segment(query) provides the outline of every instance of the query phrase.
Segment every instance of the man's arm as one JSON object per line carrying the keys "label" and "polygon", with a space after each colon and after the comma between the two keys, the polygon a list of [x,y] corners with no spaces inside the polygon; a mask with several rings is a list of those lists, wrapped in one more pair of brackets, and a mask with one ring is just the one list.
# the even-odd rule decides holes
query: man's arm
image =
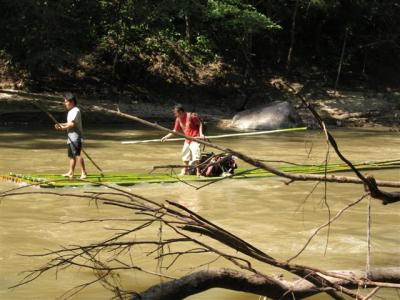
{"label": "man's arm", "polygon": [[55,129],[60,130],[67,130],[73,128],[75,126],[74,122],[67,122],[65,123],[61,123],[55,124]]}
{"label": "man's arm", "polygon": [[[164,142],[172,136],[173,136],[173,133],[169,133],[166,135],[162,138],[161,137],[161,142]],[[175,129],[174,132],[176,132]]]}
{"label": "man's arm", "polygon": [[204,138],[203,129],[203,124],[200,120],[199,129],[199,136],[200,138]]}
{"label": "man's arm", "polygon": [[200,138],[204,138],[203,129],[203,123],[202,123],[200,118],[197,114],[193,114],[193,121],[194,121],[197,126],[198,124],[199,130],[199,136]]}
{"label": "man's arm", "polygon": [[[176,119],[175,122],[173,130],[173,132],[179,132],[177,131],[181,130],[180,124],[178,119]],[[173,133],[169,133],[166,135],[162,138],[161,137],[161,142],[165,142],[168,139],[173,136]]]}

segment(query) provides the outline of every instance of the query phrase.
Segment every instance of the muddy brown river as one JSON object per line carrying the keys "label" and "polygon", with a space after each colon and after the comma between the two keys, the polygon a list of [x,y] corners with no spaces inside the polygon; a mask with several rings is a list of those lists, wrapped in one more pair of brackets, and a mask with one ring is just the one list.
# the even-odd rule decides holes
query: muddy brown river
{"label": "muddy brown river", "polygon": [[[163,184],[143,184],[124,188],[158,202],[170,199],[179,202],[278,259],[284,260],[294,255],[307,240],[313,229],[327,221],[327,210],[323,203],[324,188],[322,184],[318,186],[312,195],[305,200],[316,183],[299,181],[286,186],[281,178],[261,178],[244,180],[225,180],[198,191],[183,183]],[[87,201],[74,198],[62,198],[51,195],[30,195],[3,199],[0,204],[0,300],[57,299],[72,287],[95,279],[93,272],[80,268],[73,268],[46,274],[29,284],[9,290],[24,277],[24,272],[39,266],[45,262],[44,258],[22,256],[28,254],[42,253],[48,249],[57,249],[63,245],[85,244],[101,240],[125,226],[130,226],[127,222],[63,223],[75,220],[109,218],[130,218],[129,211],[102,205],[98,207]],[[147,172],[155,165],[179,163],[180,142],[154,143],[131,145],[122,145],[121,140],[160,138],[163,133],[133,126],[129,127],[86,128],[86,150],[106,172]],[[367,248],[367,217],[368,199],[350,209],[331,226],[327,245],[327,230],[322,230],[305,251],[295,262],[325,269],[365,269]],[[0,128],[0,175],[11,171],[19,173],[63,173],[67,171],[67,161],[64,135],[45,128],[30,128],[18,129]],[[260,159],[312,164],[324,162],[327,147],[322,134],[318,130],[257,136],[219,139],[214,142]],[[337,130],[333,132],[344,155],[353,161],[391,160],[400,158],[400,134],[376,129],[358,129],[354,130]],[[400,265],[400,203],[384,206],[377,201],[372,201],[371,265],[375,267]],[[327,184],[327,199],[333,214],[363,195],[363,186]],[[158,277],[133,271],[120,273],[122,287],[140,291],[160,281]],[[258,300],[259,296],[220,289],[213,289],[186,299],[195,300]],[[200,255],[181,258],[168,273],[174,276],[183,276],[209,259]],[[72,299],[108,299],[113,295],[99,284],[94,284],[76,295]],[[378,179],[400,180],[400,169],[367,171]],[[134,258],[137,263],[156,273],[157,267],[153,259],[138,251]],[[106,189],[99,187],[57,189],[61,193],[79,193],[85,190],[93,191]],[[399,299],[395,291],[382,290],[377,294],[385,299]],[[214,263],[199,268],[234,267],[221,259]],[[256,264],[263,272],[270,274],[281,274],[282,270]],[[0,192],[15,187],[14,183],[0,182]],[[331,148],[329,158],[330,162],[339,162]],[[89,172],[95,173],[96,169],[86,160]],[[312,299],[329,299],[320,294]],[[39,189],[26,188],[32,192]],[[246,166],[239,161],[241,167]]]}

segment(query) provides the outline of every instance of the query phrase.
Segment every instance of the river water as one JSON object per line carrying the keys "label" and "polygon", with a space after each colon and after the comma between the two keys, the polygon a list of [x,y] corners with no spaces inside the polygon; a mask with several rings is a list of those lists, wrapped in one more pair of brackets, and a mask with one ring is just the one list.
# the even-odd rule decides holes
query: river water
{"label": "river water", "polygon": [[[286,186],[280,178],[266,178],[246,180],[225,180],[198,191],[182,183],[166,184],[143,184],[127,188],[133,192],[159,202],[169,199],[179,202],[259,248],[275,258],[284,260],[294,255],[307,240],[313,229],[327,221],[327,210],[323,203],[324,188],[322,184],[307,198],[316,183],[294,183]],[[126,211],[106,206],[97,207],[87,201],[74,198],[61,198],[50,195],[30,195],[2,199],[0,206],[0,299],[55,299],[72,287],[94,279],[93,273],[83,269],[68,269],[57,274],[52,272],[27,285],[13,289],[8,289],[23,279],[24,271],[30,270],[46,262],[42,258],[21,256],[20,254],[42,253],[47,249],[57,249],[63,245],[85,244],[104,239],[112,234],[112,229],[120,229],[129,224],[112,222],[60,224],[67,221],[106,218],[131,218]],[[86,129],[86,149],[105,172],[145,172],[155,165],[179,163],[180,142],[174,142],[132,145],[121,145],[122,140],[158,138],[162,133],[133,126],[128,128],[107,127],[107,129],[91,128]],[[367,242],[367,198],[359,204],[349,210],[331,226],[328,245],[326,230],[322,230],[305,251],[295,262],[325,269],[364,269],[366,264]],[[18,129],[0,128],[0,174],[11,172],[24,173],[65,173],[67,166],[64,135],[44,128],[32,128]],[[220,145],[226,146],[259,159],[291,161],[297,163],[320,163],[324,161],[327,147],[322,134],[316,131],[298,132],[215,140]],[[343,153],[353,161],[387,160],[400,158],[400,137],[398,133],[370,129],[360,130],[337,130],[333,132]],[[371,266],[400,266],[400,204],[384,206],[377,201],[372,201]],[[327,188],[327,200],[333,214],[361,196],[363,192],[362,186],[329,184]],[[192,300],[218,299],[225,300],[257,300],[258,296],[219,289],[214,289],[188,298]],[[140,290],[158,282],[159,278],[138,272],[125,272],[121,276],[124,287]],[[208,259],[201,256],[181,258],[171,271],[172,276],[184,275]],[[97,283],[76,295],[72,299],[108,299],[112,294]],[[378,179],[400,180],[400,169],[368,171]],[[156,271],[155,262],[144,255],[137,254],[136,260],[152,271]],[[282,274],[281,270],[255,264],[264,272],[271,274]],[[398,299],[393,291],[381,291],[379,295],[387,299]],[[0,192],[15,187],[12,183],[0,182]],[[226,262],[219,260],[209,267],[232,267]],[[61,193],[80,193],[83,189],[57,189]],[[339,162],[332,149],[329,156],[331,162]],[[89,172],[97,172],[87,161]],[[105,189],[92,187],[85,190],[96,191]],[[321,295],[314,299],[326,299]],[[29,187],[28,191],[39,191]]]}

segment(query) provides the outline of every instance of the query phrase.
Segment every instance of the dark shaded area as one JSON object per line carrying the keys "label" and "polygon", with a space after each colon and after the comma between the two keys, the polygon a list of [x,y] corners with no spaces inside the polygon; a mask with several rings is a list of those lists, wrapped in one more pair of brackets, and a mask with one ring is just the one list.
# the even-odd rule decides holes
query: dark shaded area
{"label": "dark shaded area", "polygon": [[[335,80],[345,32],[348,36],[340,79],[341,87],[363,88],[367,86],[378,89],[399,88],[400,56],[400,6],[396,0],[380,1],[327,0],[319,1],[300,1],[297,13],[293,23],[295,1],[260,1],[255,4],[242,1],[171,1],[140,0],[110,1],[66,0],[60,1],[26,0],[21,1],[3,0],[0,4],[0,9],[3,13],[0,23],[2,34],[0,38],[1,81],[3,86],[27,89],[33,91],[58,91],[67,89],[83,94],[99,94],[118,95],[129,92],[146,101],[152,101],[161,95],[166,98],[183,98],[192,97],[213,104],[217,98],[229,103],[230,98],[236,98],[233,104],[236,110],[245,109],[250,100],[262,93],[267,78],[280,75],[305,81],[314,81],[326,86],[332,86]],[[293,45],[291,64],[287,66],[289,45]]]}

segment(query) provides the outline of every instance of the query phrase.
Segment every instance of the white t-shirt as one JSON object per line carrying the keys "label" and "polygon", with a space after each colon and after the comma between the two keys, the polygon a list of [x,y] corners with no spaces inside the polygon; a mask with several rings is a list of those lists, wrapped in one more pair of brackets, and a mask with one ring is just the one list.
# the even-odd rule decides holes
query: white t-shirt
{"label": "white t-shirt", "polygon": [[68,130],[68,138],[69,136],[67,143],[70,143],[70,140],[74,141],[73,142],[77,141],[81,141],[83,132],[82,125],[82,120],[81,113],[78,107],[74,106],[70,111],[69,109],[67,117],[67,122],[72,122],[74,123],[74,127]]}

